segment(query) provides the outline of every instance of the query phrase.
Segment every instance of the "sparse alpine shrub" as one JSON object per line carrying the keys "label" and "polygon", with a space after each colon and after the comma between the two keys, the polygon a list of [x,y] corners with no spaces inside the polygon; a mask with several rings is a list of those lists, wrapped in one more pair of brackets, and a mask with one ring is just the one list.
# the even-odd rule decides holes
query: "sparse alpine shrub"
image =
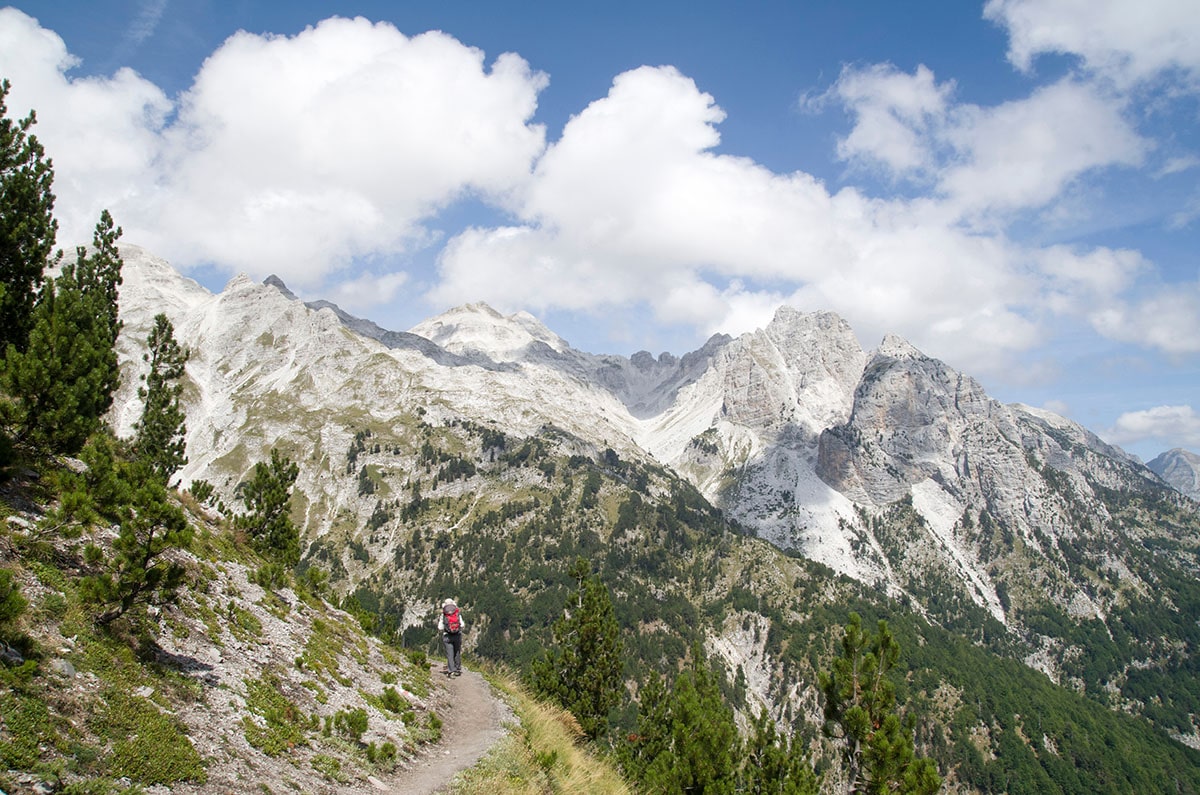
{"label": "sparse alpine shrub", "polygon": [[0,569],[0,640],[9,640],[13,626],[17,620],[24,612],[28,603],[21,594],[19,584],[8,570]]}
{"label": "sparse alpine shrub", "polygon": [[361,742],[361,738],[368,726],[368,717],[366,711],[361,708],[355,708],[348,711],[340,711],[335,715],[334,723],[340,733],[355,743]]}
{"label": "sparse alpine shrub", "polygon": [[384,708],[394,713],[400,714],[408,705],[395,688],[390,686],[384,688],[381,698],[381,702]]}

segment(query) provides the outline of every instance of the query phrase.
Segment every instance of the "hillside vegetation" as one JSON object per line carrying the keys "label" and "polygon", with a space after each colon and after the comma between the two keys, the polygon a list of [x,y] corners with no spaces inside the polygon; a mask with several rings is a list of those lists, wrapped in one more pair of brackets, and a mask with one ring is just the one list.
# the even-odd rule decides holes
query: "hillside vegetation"
{"label": "hillside vegetation", "polygon": [[[410,645],[422,642],[421,630],[405,627],[406,604],[452,591],[477,619],[469,644],[473,653],[527,671],[544,652],[554,623],[577,589],[570,565],[581,557],[610,591],[625,654],[624,671],[631,693],[656,676],[674,677],[693,663],[697,647],[719,667],[723,696],[746,732],[761,708],[812,751],[815,768],[837,779],[837,751],[824,735],[819,674],[831,666],[848,614],[858,612],[869,626],[886,619],[904,654],[894,676],[899,702],[914,720],[917,750],[934,758],[950,789],[964,791],[1095,792],[1199,791],[1200,754],[1168,738],[1168,710],[1187,721],[1195,711],[1186,698],[1194,680],[1158,670],[1169,686],[1144,704],[1165,719],[1158,729],[1078,687],[1062,687],[1022,662],[1029,649],[997,623],[954,601],[936,624],[854,581],[739,532],[687,484],[657,466],[624,461],[610,450],[581,455],[582,442],[550,429],[540,437],[521,439],[463,421],[435,427],[414,416],[409,448],[382,431],[359,430],[351,470],[374,486],[376,529],[358,536],[327,537],[311,546],[301,566],[321,566],[345,595],[343,604],[385,635],[399,633]],[[1133,655],[1137,639],[1097,641],[1077,637],[1082,654],[1070,661],[1082,673],[1115,650]],[[610,716],[614,730],[606,741],[619,756],[623,739],[638,727],[637,701],[625,700]],[[1168,621],[1186,636],[1189,611],[1147,605],[1134,621]],[[417,449],[424,464],[412,470],[393,464],[405,449]],[[1086,633],[1087,623],[1069,622],[1062,630]],[[907,516],[901,511],[885,520],[901,527]],[[1146,642],[1173,642],[1159,635]]]}
{"label": "hillside vegetation", "polygon": [[24,465],[0,490],[2,572],[10,603],[19,598],[25,609],[11,612],[4,626],[4,691],[0,695],[0,789],[7,791],[115,792],[162,784],[174,792],[370,792],[369,775],[385,781],[424,744],[439,739],[441,698],[422,652],[403,653],[363,633],[357,622],[301,586],[264,588],[254,580],[266,562],[186,495],[180,502],[196,532],[190,546],[166,553],[184,572],[181,587],[167,599],[132,610],[106,624],[98,621],[105,607],[92,599],[83,583],[99,568],[85,560],[84,546],[96,543],[108,557],[113,534],[105,526],[81,528],[73,540],[55,520],[56,482],[70,473],[52,466],[40,466],[37,481]]}

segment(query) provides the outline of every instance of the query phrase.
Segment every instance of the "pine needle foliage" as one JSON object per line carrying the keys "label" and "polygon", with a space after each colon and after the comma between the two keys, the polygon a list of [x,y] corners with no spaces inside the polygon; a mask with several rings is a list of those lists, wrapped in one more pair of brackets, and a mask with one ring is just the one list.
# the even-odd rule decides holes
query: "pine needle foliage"
{"label": "pine needle foliage", "polygon": [[96,618],[97,624],[106,625],[129,612],[135,606],[167,602],[183,584],[186,572],[183,566],[170,558],[169,552],[189,548],[193,533],[182,510],[170,499],[164,483],[149,474],[144,464],[123,456],[119,442],[106,434],[97,434],[81,453],[89,471],[75,485],[92,504],[95,515],[118,526],[118,534],[106,556],[94,545],[88,547],[85,557],[97,570],[83,579],[81,590],[87,600],[102,607]]}
{"label": "pine needle foliage", "polygon": [[830,671],[820,673],[820,687],[825,699],[826,735],[841,740],[848,793],[931,795],[940,788],[941,782],[931,759],[915,757],[912,719],[903,723],[897,711],[895,687],[887,675],[899,660],[900,648],[884,620],[879,620],[876,634],[863,630],[861,616],[851,613],[843,635],[841,655],[833,660]]}
{"label": "pine needle foliage", "polygon": [[779,732],[775,723],[763,708],[754,720],[745,744],[739,792],[767,795],[816,795],[820,790],[822,778],[815,773],[808,750],[797,736],[790,737]]}
{"label": "pine needle foliage", "polygon": [[73,455],[79,452],[89,437],[101,428],[103,415],[110,409],[119,380],[119,369],[115,346],[121,324],[118,318],[117,296],[122,262],[115,244],[122,231],[114,226],[108,211],[104,211],[96,228],[92,253],[80,246],[75,263],[65,265],[59,277],[45,281],[33,305],[27,346],[23,351],[11,343],[6,350],[3,374],[5,391],[17,401],[18,440],[50,453]]}
{"label": "pine needle foliage", "polygon": [[743,749],[732,710],[723,700],[717,678],[700,647],[692,649],[691,666],[680,673],[669,691],[659,675],[653,675],[641,691],[637,732],[629,738],[622,755],[626,772],[648,792],[679,794],[697,792],[720,794],[738,792],[738,778]]}
{"label": "pine needle foliage", "polygon": [[143,376],[144,385],[137,391],[143,402],[143,414],[136,427],[134,447],[137,456],[162,483],[167,484],[171,478],[187,461],[185,454],[186,416],[179,402],[183,387],[180,382],[190,352],[175,340],[173,326],[164,313],[154,317],[154,326],[147,339],[148,352],[142,357],[149,365],[149,372]]}
{"label": "pine needle foliage", "polygon": [[623,648],[612,602],[608,590],[599,577],[591,574],[591,567],[587,560],[579,557],[569,573],[579,583],[576,595],[566,614],[555,623],[553,628],[554,646],[532,666],[531,678],[534,689],[540,694],[552,699],[575,715],[586,737],[595,739],[607,733],[609,712],[619,704],[623,691]]}
{"label": "pine needle foliage", "polygon": [[52,214],[55,198],[52,192],[53,168],[37,138],[30,131],[37,121],[32,109],[24,119],[9,119],[5,100],[12,86],[7,79],[0,83],[0,355],[11,345],[23,352],[32,323],[32,308],[55,242],[57,223]]}
{"label": "pine needle foliage", "polygon": [[233,523],[236,529],[246,532],[256,550],[270,561],[290,571],[300,560],[299,530],[292,521],[289,513],[292,487],[298,476],[298,466],[277,450],[272,450],[270,463],[257,462],[250,478],[239,485],[238,491],[250,512],[236,517]]}

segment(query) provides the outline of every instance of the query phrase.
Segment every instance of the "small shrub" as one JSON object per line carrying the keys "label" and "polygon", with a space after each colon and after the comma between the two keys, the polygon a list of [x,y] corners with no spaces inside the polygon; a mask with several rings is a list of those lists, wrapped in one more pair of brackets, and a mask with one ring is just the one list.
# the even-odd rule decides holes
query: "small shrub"
{"label": "small shrub", "polygon": [[313,757],[312,764],[313,769],[325,776],[332,781],[339,782],[343,781],[344,777],[341,773],[341,765],[339,760],[331,756],[322,754],[318,754]]}
{"label": "small shrub", "polygon": [[252,581],[264,589],[271,590],[287,586],[291,583],[290,568],[284,564],[279,562],[267,562],[252,574]]}
{"label": "small shrub", "polygon": [[182,781],[204,782],[206,776],[203,761],[175,719],[162,713],[151,701],[111,689],[105,696],[106,711],[96,721],[94,726],[100,734],[113,742],[112,749],[106,760],[107,774],[115,778],[128,778],[138,783],[167,785]]}
{"label": "small shrub", "polygon": [[398,714],[408,707],[406,700],[402,698],[398,692],[394,687],[389,686],[384,688],[381,700],[383,707],[389,711]]}
{"label": "small shrub", "polygon": [[258,639],[262,636],[263,628],[261,623],[253,613],[230,600],[227,605],[228,628],[235,637],[244,642]]}
{"label": "small shrub", "polygon": [[244,734],[250,744],[271,756],[279,755],[291,747],[304,744],[308,719],[280,692],[278,678],[266,674],[261,680],[247,680],[247,708],[262,718],[265,725],[260,724],[248,716],[243,719]]}
{"label": "small shrub", "polygon": [[14,579],[12,573],[5,569],[0,569],[0,636],[7,638],[12,627],[25,610],[28,604],[25,598],[21,595],[19,583]]}
{"label": "small shrub", "polygon": [[189,489],[192,495],[199,503],[203,504],[208,503],[214,493],[214,488],[212,484],[204,480],[193,481]]}
{"label": "small shrub", "polygon": [[334,724],[343,735],[355,743],[360,742],[363,734],[368,729],[368,717],[366,711],[361,708],[355,708],[348,711],[340,711],[335,715]]}
{"label": "small shrub", "polygon": [[397,749],[394,743],[388,741],[377,747],[375,743],[371,742],[366,749],[366,754],[368,761],[372,764],[377,765],[383,768],[389,768],[393,766],[396,760],[397,753]]}
{"label": "small shrub", "polygon": [[436,713],[431,712],[427,722],[427,726],[429,737],[429,741],[435,743],[440,741],[442,731],[443,723]]}
{"label": "small shrub", "polygon": [[0,695],[0,716],[6,729],[0,743],[0,765],[7,769],[30,770],[40,759],[39,745],[52,737],[52,726],[48,710],[43,702],[35,698],[11,694]]}

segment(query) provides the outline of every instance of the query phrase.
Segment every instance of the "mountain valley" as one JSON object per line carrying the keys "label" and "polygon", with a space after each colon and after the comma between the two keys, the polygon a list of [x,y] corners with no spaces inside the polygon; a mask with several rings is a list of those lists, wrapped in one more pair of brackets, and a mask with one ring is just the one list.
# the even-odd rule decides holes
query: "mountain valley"
{"label": "mountain valley", "polygon": [[[696,642],[727,670],[731,700],[744,719],[764,706],[779,724],[823,748],[817,680],[848,612],[887,619],[901,640],[908,672],[901,689],[916,716],[919,750],[936,758],[951,791],[994,791],[1017,779],[1034,791],[1093,791],[1103,779],[1116,791],[1144,791],[1143,785],[1200,792],[1200,686],[1196,666],[1200,608],[1200,516],[1196,503],[1132,457],[1062,416],[990,399],[978,383],[893,336],[867,352],[841,317],[782,307],[767,328],[736,338],[717,336],[690,355],[597,356],[578,351],[527,313],[505,316],[482,304],[455,308],[406,332],[387,331],[324,303],[304,305],[276,279],[260,285],[240,276],[215,296],[140,249],[124,247],[122,384],[110,418],[121,436],[133,429],[142,345],[154,315],[165,311],[190,353],[185,380],[188,461],[178,485],[212,484],[214,511],[228,514],[252,465],[279,449],[299,465],[292,508],[306,546],[300,569],[321,569],[347,608],[380,635],[420,648],[428,642],[427,616],[444,595],[454,595],[478,617],[469,652],[520,669],[539,653],[572,583],[567,571],[575,558],[587,558],[611,589],[633,670],[675,671]],[[1111,748],[1138,748],[1118,762]]]}

